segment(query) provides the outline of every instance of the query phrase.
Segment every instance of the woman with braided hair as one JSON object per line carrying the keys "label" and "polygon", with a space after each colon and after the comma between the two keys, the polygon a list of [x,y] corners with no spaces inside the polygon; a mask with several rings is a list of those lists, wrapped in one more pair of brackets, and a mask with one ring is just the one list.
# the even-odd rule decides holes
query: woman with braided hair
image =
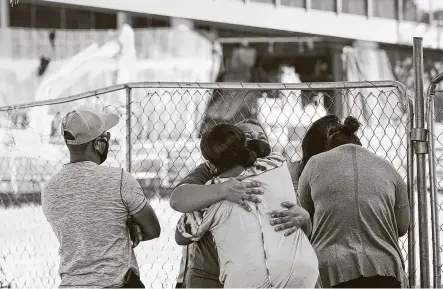
{"label": "woman with braided hair", "polygon": [[219,124],[208,130],[203,136],[200,145],[203,156],[217,172],[217,176],[206,184],[222,183],[232,178],[241,178],[245,181],[252,181],[261,183],[263,194],[259,196],[262,202],[256,203],[248,202],[252,210],[248,212],[239,205],[228,201],[220,201],[208,207],[203,211],[184,214],[178,224],[177,229],[183,237],[193,241],[199,241],[206,232],[211,232],[216,246],[220,262],[220,281],[226,288],[313,288],[318,280],[318,263],[317,258],[307,236],[304,231],[309,232],[310,228],[300,228],[287,237],[282,231],[276,231],[270,223],[272,210],[278,210],[284,201],[297,201],[286,159],[281,154],[273,153],[265,157],[257,158],[257,153],[246,146],[246,137],[241,129],[233,125]]}
{"label": "woman with braided hair", "polygon": [[408,286],[398,239],[406,234],[409,226],[410,210],[405,182],[391,164],[363,147],[356,133],[360,125],[354,117],[348,116],[343,124],[330,128],[324,152],[311,157],[304,168],[299,181],[298,195],[301,206],[309,212],[312,222],[311,242],[318,256],[320,276],[322,287],[349,288],[399,288]]}

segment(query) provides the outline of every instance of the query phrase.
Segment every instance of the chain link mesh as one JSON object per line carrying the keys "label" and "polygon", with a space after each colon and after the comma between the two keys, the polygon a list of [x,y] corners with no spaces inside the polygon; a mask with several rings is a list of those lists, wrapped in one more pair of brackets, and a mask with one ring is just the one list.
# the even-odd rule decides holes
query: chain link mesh
{"label": "chain link mesh", "polygon": [[[433,277],[434,286],[441,287],[442,266],[441,262],[443,250],[442,244],[443,230],[442,219],[443,221],[443,200],[442,196],[443,190],[443,104],[443,88],[442,83],[437,83],[430,98],[428,89],[427,102],[427,113],[429,114],[428,123],[428,127],[430,135],[430,151],[428,156],[429,164],[429,182],[427,187],[431,193],[429,198],[430,206],[428,210],[429,220],[429,227],[431,242],[429,242],[431,271]],[[437,78],[443,76],[441,75],[434,77]]]}
{"label": "chain link mesh", "polygon": [[[180,264],[182,249],[175,244],[174,233],[179,214],[170,208],[168,198],[172,188],[202,161],[199,146],[199,137],[202,131],[219,122],[233,123],[250,117],[256,118],[263,123],[274,149],[281,152],[292,161],[301,160],[301,140],[309,125],[314,121],[330,112],[343,116],[351,114],[359,119],[362,124],[360,135],[363,145],[392,163],[406,180],[407,176],[407,152],[409,144],[407,138],[410,127],[409,100],[404,90],[395,82],[363,83],[335,83],[301,84],[286,86],[282,84],[192,84],[136,84],[106,89],[68,99],[63,99],[22,108],[0,111],[0,231],[0,286],[9,286],[13,288],[34,287],[56,287],[59,283],[58,269],[59,261],[57,240],[42,212],[40,192],[46,181],[70,159],[60,134],[60,120],[68,111],[86,106],[101,111],[117,113],[120,117],[120,123],[110,130],[111,135],[110,150],[105,165],[128,168],[139,182],[160,220],[162,232],[158,239],[140,244],[135,250],[140,268],[141,278],[147,287],[174,287]],[[401,238],[401,248],[406,260],[408,253],[408,243],[406,238]],[[324,107],[322,103],[332,103],[332,107]]]}

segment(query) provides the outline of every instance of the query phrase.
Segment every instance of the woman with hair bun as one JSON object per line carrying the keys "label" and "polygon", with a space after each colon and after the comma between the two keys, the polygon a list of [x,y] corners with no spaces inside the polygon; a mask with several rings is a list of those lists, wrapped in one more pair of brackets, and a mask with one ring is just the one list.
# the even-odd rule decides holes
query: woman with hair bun
{"label": "woman with hair bun", "polygon": [[219,124],[210,129],[203,135],[200,146],[203,156],[218,175],[206,184],[215,184],[224,182],[234,178],[259,182],[262,188],[261,202],[256,203],[248,202],[253,211],[248,212],[238,204],[226,201],[220,201],[202,211],[182,215],[188,220],[180,220],[177,229],[185,238],[194,241],[199,241],[206,232],[211,231],[217,249],[220,262],[220,281],[226,288],[268,288],[275,287],[282,288],[286,287],[295,288],[313,288],[318,280],[318,261],[308,238],[301,227],[288,237],[282,232],[276,232],[270,224],[271,220],[270,215],[272,211],[280,209],[281,203],[288,200],[296,203],[296,197],[286,160],[281,154],[271,153],[268,157],[257,158],[257,154],[246,147],[246,137],[241,129],[233,125]]}
{"label": "woman with hair bun", "polygon": [[363,147],[356,133],[361,125],[350,115],[343,123],[330,129],[326,146],[326,152],[313,156],[307,163],[300,177],[298,193],[301,206],[310,213],[312,224],[311,242],[318,256],[320,275],[323,287],[346,288],[400,288],[408,286],[398,239],[407,233],[410,220],[410,210],[405,182],[391,164]]}

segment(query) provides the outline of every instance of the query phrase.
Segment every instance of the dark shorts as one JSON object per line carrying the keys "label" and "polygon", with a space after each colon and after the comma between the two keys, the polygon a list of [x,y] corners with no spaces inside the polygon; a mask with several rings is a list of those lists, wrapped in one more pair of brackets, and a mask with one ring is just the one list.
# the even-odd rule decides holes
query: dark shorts
{"label": "dark shorts", "polygon": [[401,284],[395,277],[385,276],[380,276],[376,276],[368,277],[360,277],[346,282],[340,283],[332,288],[401,288]]}
{"label": "dark shorts", "polygon": [[224,286],[219,281],[218,277],[206,276],[203,274],[201,274],[197,271],[192,269],[188,269],[185,276],[184,284],[186,288],[223,288]]}
{"label": "dark shorts", "polygon": [[131,270],[130,269],[125,277],[125,281],[126,280],[124,284],[121,288],[145,288],[144,284],[143,284],[138,275]]}

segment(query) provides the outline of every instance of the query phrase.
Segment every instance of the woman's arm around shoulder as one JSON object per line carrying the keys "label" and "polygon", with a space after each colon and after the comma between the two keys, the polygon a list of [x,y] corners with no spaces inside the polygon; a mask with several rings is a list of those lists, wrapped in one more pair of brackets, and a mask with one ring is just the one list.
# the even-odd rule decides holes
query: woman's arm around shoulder
{"label": "woman's arm around shoulder", "polygon": [[256,182],[242,182],[232,177],[229,181],[217,184],[207,185],[204,184],[213,179],[209,169],[206,164],[202,164],[192,171],[190,175],[185,178],[172,192],[170,200],[170,204],[173,209],[179,212],[188,213],[204,209],[220,201],[225,200],[242,205],[246,210],[250,207],[246,204],[245,200],[256,202],[261,201],[254,195],[263,193],[259,190],[260,184]]}

